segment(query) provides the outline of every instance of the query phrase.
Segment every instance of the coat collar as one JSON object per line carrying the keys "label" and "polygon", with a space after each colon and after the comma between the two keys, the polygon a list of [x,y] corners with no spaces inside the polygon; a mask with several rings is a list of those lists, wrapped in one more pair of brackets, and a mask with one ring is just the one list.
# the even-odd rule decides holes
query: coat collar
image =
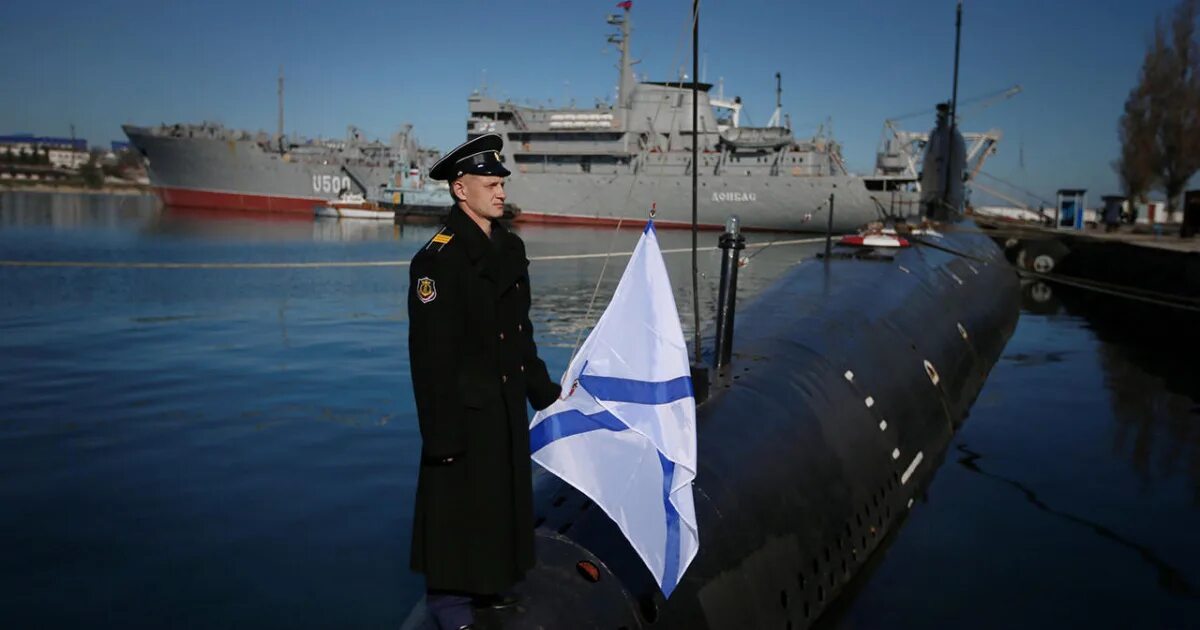
{"label": "coat collar", "polygon": [[[451,207],[446,223],[447,226],[457,238],[461,239],[468,256],[473,263],[484,257],[492,246],[489,241],[489,237],[457,204]],[[498,224],[493,220],[491,229],[495,230]]]}
{"label": "coat collar", "polygon": [[517,237],[498,221],[493,220],[491,224],[492,234],[490,238],[457,204],[451,208],[446,224],[454,234],[456,239],[461,238],[466,254],[482,275],[493,280],[500,291],[507,289],[525,274],[528,263],[521,254],[516,242]]}

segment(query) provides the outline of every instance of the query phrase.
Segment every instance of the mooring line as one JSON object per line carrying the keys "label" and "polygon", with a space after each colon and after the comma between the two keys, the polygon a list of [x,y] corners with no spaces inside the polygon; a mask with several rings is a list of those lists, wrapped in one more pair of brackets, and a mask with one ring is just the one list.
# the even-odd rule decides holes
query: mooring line
{"label": "mooring line", "polygon": [[[1161,306],[1196,312],[1200,312],[1200,304],[1196,304],[1196,299],[1185,296],[1175,296],[1099,282],[1077,279],[1057,274],[1042,274],[1014,266],[1020,276],[1065,285],[1081,289]],[[1152,297],[1154,295],[1167,295],[1167,299]],[[1143,293],[1150,293],[1149,297]]]}
{"label": "mooring line", "polygon": [[[298,269],[331,268],[396,267],[407,267],[411,263],[407,260],[391,261],[339,261],[286,263],[282,262],[264,262],[260,263],[246,262],[208,262],[186,263],[181,262],[73,261],[0,260],[0,267],[19,268],[84,268],[107,269]],[[604,258],[610,256],[631,256],[633,251],[606,253],[551,255],[530,257],[530,262],[539,262]],[[764,248],[773,245],[793,245],[823,242],[823,237],[750,244],[746,248]],[[662,249],[662,254],[690,253],[691,248]],[[699,251],[716,251],[718,246],[699,248]]]}

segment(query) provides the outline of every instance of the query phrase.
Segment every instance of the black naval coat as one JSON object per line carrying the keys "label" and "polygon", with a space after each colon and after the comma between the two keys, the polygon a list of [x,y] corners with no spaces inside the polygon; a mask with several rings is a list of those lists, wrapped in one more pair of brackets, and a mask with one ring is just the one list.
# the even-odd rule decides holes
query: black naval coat
{"label": "black naval coat", "polygon": [[497,595],[519,581],[534,563],[530,447],[526,399],[538,410],[552,404],[561,393],[537,354],[529,314],[531,299],[527,261],[523,240],[493,220],[491,239],[458,206],[452,208],[443,228],[412,259],[408,300],[410,365],[423,447],[416,497],[411,558],[411,569],[425,574],[428,589]]}

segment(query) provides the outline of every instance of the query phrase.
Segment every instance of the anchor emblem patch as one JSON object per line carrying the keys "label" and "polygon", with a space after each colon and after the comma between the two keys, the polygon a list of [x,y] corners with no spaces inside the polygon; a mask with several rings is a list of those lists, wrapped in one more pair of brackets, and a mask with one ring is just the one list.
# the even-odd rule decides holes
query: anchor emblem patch
{"label": "anchor emblem patch", "polygon": [[422,277],[417,280],[416,291],[418,299],[423,303],[428,303],[432,301],[436,298],[437,294],[434,280],[428,277]]}

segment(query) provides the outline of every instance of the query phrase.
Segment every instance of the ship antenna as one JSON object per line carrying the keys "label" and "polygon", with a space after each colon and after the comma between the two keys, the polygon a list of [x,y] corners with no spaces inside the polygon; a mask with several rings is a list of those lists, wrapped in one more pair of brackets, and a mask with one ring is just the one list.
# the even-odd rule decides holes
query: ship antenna
{"label": "ship antenna", "polygon": [[700,313],[698,291],[698,256],[697,252],[698,228],[697,196],[698,178],[698,146],[699,142],[698,123],[698,87],[697,76],[698,64],[699,0],[693,0],[693,40],[692,104],[692,158],[691,162],[692,180],[691,202],[692,220],[692,274],[694,329],[694,362],[699,365],[701,353]]}
{"label": "ship antenna", "polygon": [[948,132],[946,136],[948,148],[947,153],[945,178],[943,184],[943,207],[949,206],[951,184],[950,180],[952,172],[954,145],[954,134],[956,130],[956,113],[961,35],[963,0],[958,0],[956,12],[956,32],[952,92],[952,96],[950,104]]}
{"label": "ship antenna", "polygon": [[781,110],[781,95],[782,91],[781,84],[781,73],[776,71],[775,76],[777,83],[776,95],[777,97],[776,110],[779,111]]}
{"label": "ship antenna", "polygon": [[280,65],[279,70],[277,91],[278,93],[278,110],[277,133],[277,141],[281,151],[285,148],[283,139],[284,133],[284,75],[283,66]]}

